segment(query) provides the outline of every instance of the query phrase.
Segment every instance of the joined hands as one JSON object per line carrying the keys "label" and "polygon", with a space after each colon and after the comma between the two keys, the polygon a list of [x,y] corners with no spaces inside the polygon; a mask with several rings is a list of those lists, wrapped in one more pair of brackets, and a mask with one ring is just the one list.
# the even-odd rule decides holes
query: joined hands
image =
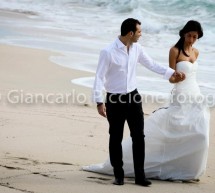
{"label": "joined hands", "polygon": [[184,73],[182,72],[175,71],[171,77],[170,77],[169,81],[172,83],[177,83],[182,81],[185,80],[186,77]]}

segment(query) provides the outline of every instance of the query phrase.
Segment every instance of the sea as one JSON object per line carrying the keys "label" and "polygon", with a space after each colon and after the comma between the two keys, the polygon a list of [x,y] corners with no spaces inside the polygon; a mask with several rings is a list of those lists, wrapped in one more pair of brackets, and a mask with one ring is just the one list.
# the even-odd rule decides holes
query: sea
{"label": "sea", "polygon": [[[75,79],[71,76],[71,83],[77,84],[85,87],[92,88],[94,80],[94,74],[97,66],[100,50],[110,43],[114,41],[120,33],[120,27],[123,20],[133,17],[141,21],[142,35],[139,42],[153,59],[163,65],[168,67],[168,61],[169,49],[176,43],[179,38],[179,30],[185,25],[188,20],[196,20],[200,22],[204,31],[204,36],[196,42],[194,46],[199,50],[200,54],[198,60],[199,65],[197,79],[198,83],[203,94],[215,96],[215,63],[214,59],[215,55],[215,0],[173,0],[169,1],[163,0],[0,0],[0,11],[25,14],[28,17],[0,17],[0,43],[60,52],[60,55],[50,57],[51,61],[66,68],[75,69],[88,72],[92,72],[92,76]],[[140,93],[155,96],[168,97],[172,90],[173,85],[159,75],[148,70],[144,67],[138,64],[137,71],[137,86]]]}

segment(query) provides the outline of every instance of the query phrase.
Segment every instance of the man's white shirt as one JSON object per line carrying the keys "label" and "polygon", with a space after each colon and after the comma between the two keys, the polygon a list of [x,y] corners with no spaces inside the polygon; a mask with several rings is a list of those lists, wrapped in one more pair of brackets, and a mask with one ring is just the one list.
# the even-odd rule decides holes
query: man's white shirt
{"label": "man's white shirt", "polygon": [[100,52],[100,54],[96,73],[93,90],[93,102],[103,102],[104,98],[103,97],[103,90],[110,93],[126,94],[136,89],[137,88],[136,79],[136,69],[138,62],[144,66],[150,70],[159,74],[163,75],[165,79],[169,79],[175,71],[172,69],[159,64],[152,59],[144,50],[142,46],[138,43],[133,43],[129,48],[129,52],[127,51],[127,47],[117,38],[114,42]]}

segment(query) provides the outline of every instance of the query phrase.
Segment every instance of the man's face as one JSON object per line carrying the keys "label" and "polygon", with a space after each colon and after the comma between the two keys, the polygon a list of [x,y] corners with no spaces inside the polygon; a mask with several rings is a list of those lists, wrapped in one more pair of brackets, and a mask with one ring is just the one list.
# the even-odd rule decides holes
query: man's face
{"label": "man's face", "polygon": [[132,42],[137,42],[142,34],[141,27],[138,23],[136,26],[137,31],[136,29],[136,32],[133,34],[132,38]]}

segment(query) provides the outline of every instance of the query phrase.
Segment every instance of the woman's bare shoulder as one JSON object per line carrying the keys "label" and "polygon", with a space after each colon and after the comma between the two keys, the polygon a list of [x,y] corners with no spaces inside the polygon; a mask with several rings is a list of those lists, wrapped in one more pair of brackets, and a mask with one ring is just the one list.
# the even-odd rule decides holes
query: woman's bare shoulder
{"label": "woman's bare shoulder", "polygon": [[194,48],[193,48],[196,58],[198,57],[199,53],[198,49]]}
{"label": "woman's bare shoulder", "polygon": [[173,47],[171,47],[169,52],[170,52],[171,55],[176,55],[174,56],[178,55],[178,47],[177,49],[174,45]]}

